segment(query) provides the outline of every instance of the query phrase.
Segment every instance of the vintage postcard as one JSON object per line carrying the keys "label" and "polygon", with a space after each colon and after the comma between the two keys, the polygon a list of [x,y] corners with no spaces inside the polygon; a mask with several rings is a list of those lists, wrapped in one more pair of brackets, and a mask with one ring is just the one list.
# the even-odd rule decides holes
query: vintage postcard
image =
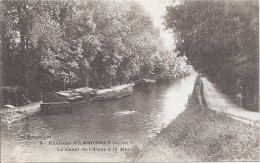
{"label": "vintage postcard", "polygon": [[1,57],[0,61],[1,99],[1,162],[183,162],[204,162],[243,161],[258,162],[260,158],[259,153],[260,128],[259,96],[259,0],[0,0]]}

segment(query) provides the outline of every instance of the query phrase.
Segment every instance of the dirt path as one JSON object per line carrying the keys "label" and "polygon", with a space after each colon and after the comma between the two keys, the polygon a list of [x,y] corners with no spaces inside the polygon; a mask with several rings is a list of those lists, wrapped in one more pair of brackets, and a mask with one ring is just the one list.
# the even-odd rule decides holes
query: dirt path
{"label": "dirt path", "polygon": [[201,78],[203,84],[204,92],[204,97],[208,107],[209,108],[218,112],[223,112],[233,118],[249,124],[254,124],[260,126],[259,122],[260,114],[260,113],[255,112],[251,112],[244,109],[238,106],[228,99],[229,98],[225,95],[213,84],[205,77],[203,78]]}

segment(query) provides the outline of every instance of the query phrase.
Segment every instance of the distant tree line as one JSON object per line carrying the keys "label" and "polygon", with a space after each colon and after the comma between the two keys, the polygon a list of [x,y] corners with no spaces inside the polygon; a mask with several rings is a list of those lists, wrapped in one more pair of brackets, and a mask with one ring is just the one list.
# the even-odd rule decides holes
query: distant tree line
{"label": "distant tree line", "polygon": [[178,59],[173,53],[173,51],[165,50],[159,34],[159,29],[155,28],[151,19],[141,6],[135,2],[89,0],[84,1],[70,0],[21,0],[17,1],[9,0],[2,0],[0,3],[1,15],[1,36],[3,68],[3,82],[4,86],[17,86],[22,87],[27,91],[26,95],[30,100],[38,100],[41,92],[45,93],[70,88],[89,86],[95,88],[103,88],[118,84],[126,83],[139,79],[152,72],[160,73],[164,73],[170,70],[178,69]]}
{"label": "distant tree line", "polygon": [[257,0],[237,1],[238,0],[222,1],[183,0],[181,1],[173,1],[173,4],[167,7],[167,11],[164,17],[166,29],[171,29],[175,33],[176,41],[176,50],[182,55],[186,55],[197,71],[207,74],[212,81],[217,83],[218,86],[227,94],[231,97],[235,97],[239,94],[241,94],[243,100],[242,105],[249,110],[259,111],[259,103],[259,24],[259,5]]}

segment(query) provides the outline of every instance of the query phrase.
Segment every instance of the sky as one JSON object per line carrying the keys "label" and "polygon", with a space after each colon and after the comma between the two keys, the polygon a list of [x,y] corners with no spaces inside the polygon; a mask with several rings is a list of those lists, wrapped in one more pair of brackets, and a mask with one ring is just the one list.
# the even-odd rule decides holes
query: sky
{"label": "sky", "polygon": [[164,26],[162,24],[163,20],[162,16],[165,14],[166,10],[166,6],[170,4],[171,0],[135,0],[137,1],[143,6],[148,14],[150,14],[153,20],[155,26],[160,28],[160,33],[161,37],[164,41],[164,44],[166,48],[173,49],[174,47],[173,42],[174,44],[173,34],[169,31],[162,30],[164,29]]}

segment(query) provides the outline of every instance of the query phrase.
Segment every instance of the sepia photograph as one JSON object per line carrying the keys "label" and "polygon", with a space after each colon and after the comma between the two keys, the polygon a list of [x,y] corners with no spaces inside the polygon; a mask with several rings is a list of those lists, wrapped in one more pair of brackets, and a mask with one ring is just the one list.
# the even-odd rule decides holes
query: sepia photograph
{"label": "sepia photograph", "polygon": [[149,162],[260,162],[260,143],[259,76],[259,0],[253,0],[0,0],[0,103],[1,131],[0,144],[1,162]]}

